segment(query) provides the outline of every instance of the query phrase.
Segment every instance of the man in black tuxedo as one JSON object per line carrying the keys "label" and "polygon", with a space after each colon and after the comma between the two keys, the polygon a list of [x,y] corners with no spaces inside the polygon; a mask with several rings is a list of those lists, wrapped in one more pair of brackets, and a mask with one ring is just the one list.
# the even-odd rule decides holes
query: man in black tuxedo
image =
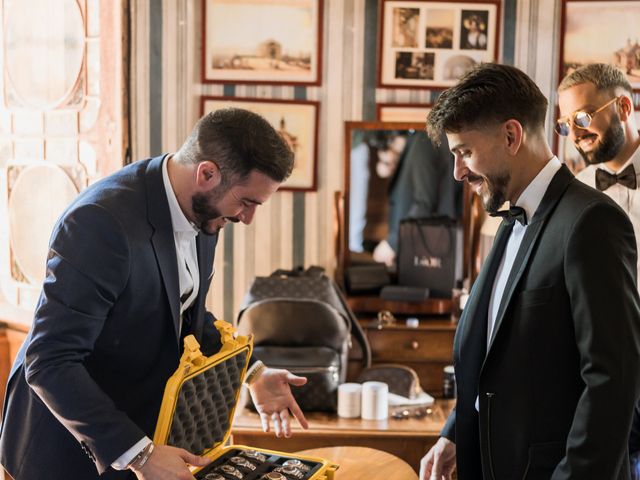
{"label": "man in black tuxedo", "polygon": [[[31,330],[13,365],[7,389],[0,443],[0,462],[14,478],[21,480],[64,479],[158,479],[193,478],[187,464],[200,467],[209,461],[185,450],[151,443],[166,382],[176,369],[183,347],[182,338],[193,333],[208,356],[220,349],[220,336],[213,324],[214,318],[204,307],[213,272],[214,251],[219,230],[229,221],[250,224],[258,206],[267,201],[293,169],[293,154],[284,140],[264,118],[245,110],[227,109],[205,114],[177,153],[139,161],[94,184],[79,195],[58,220],[51,237],[46,276]],[[303,385],[307,381],[286,371],[255,367],[250,390],[267,432],[272,421],[277,435],[290,435],[289,412],[306,428],[306,420],[291,394],[290,385]]]}
{"label": "man in black tuxedo", "polygon": [[[455,176],[481,195],[486,211],[504,217],[491,251],[475,283],[456,332],[454,354],[458,399],[436,445],[422,459],[421,480],[449,478],[457,463],[459,480],[556,479],[628,479],[627,444],[634,403],[640,388],[640,302],[636,286],[636,245],[632,225],[624,212],[605,195],[579,182],[552,154],[545,139],[544,122],[548,103],[534,82],[515,67],[485,63],[440,96],[428,119],[429,134],[434,140],[444,130],[455,158]],[[510,202],[509,210],[497,211],[506,200]]]}

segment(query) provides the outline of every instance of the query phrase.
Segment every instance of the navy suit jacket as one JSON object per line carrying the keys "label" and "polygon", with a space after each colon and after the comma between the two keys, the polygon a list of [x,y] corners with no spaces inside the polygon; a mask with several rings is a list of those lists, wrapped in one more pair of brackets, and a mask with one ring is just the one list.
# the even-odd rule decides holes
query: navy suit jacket
{"label": "navy suit jacket", "polygon": [[[8,384],[0,442],[0,462],[13,477],[22,480],[99,478],[118,479],[132,478],[132,473],[112,470],[109,465],[146,434],[152,438],[166,381],[177,367],[182,348],[179,336],[179,293],[177,263],[172,224],[162,177],[162,156],[137,162],[98,182],[81,193],[62,215],[53,229],[47,263],[47,271],[32,328],[13,365]],[[197,236],[200,290],[194,305],[183,315],[183,333],[194,333],[209,354],[219,349],[220,338],[204,305],[211,278],[217,236],[201,234]]]}

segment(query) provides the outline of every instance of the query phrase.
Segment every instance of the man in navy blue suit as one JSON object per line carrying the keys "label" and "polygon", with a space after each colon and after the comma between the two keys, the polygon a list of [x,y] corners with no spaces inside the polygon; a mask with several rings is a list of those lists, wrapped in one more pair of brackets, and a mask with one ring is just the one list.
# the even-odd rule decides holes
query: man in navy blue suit
{"label": "man in navy blue suit", "polygon": [[[7,389],[0,443],[0,462],[14,478],[22,480],[61,479],[158,479],[193,478],[187,465],[202,466],[209,461],[179,448],[150,444],[167,380],[177,367],[185,334],[194,334],[208,355],[220,348],[220,337],[213,325],[213,317],[205,308],[205,297],[211,281],[218,232],[228,221],[250,224],[258,206],[267,201],[293,169],[293,152],[265,119],[242,109],[226,109],[204,115],[177,153],[135,162],[87,189],[66,209],[53,229],[47,263],[47,272],[32,328],[12,368]],[[303,385],[306,380],[283,370],[264,368],[250,386],[251,393],[267,432],[272,421],[277,436],[290,434],[290,413],[306,428],[307,422],[292,396],[289,385]]]}

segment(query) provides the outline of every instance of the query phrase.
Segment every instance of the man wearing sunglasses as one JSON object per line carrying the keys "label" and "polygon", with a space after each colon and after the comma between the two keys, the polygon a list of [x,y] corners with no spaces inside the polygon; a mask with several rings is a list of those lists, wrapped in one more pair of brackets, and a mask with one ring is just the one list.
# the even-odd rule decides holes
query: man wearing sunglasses
{"label": "man wearing sunglasses", "polygon": [[[624,74],[616,68],[605,64],[590,64],[576,70],[564,78],[559,87],[559,99],[560,115],[555,128],[556,132],[572,141],[588,166],[577,174],[577,178],[587,184],[602,191],[611,198],[628,214],[633,226],[637,243],[640,239],[640,190],[638,190],[640,170],[640,135],[637,127],[631,95],[632,89]],[[640,479],[640,402],[636,407],[629,445],[634,479]],[[640,261],[638,269],[640,279]]]}

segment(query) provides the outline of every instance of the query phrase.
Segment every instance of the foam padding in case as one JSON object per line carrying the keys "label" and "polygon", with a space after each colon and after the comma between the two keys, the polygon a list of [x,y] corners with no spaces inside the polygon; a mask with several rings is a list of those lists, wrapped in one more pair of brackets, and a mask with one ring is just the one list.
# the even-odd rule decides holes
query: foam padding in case
{"label": "foam padding in case", "polygon": [[[261,450],[256,454],[262,461],[251,457],[252,448],[239,445],[225,445],[231,434],[231,425],[239,397],[243,378],[246,373],[253,349],[252,336],[237,335],[231,325],[218,319],[214,324],[220,333],[222,345],[218,353],[208,357],[202,354],[199,343],[192,334],[184,338],[184,349],[177,369],[167,382],[153,440],[158,445],[170,445],[181,448],[198,455],[204,455],[212,459],[212,463],[202,469],[196,468],[192,472],[196,478],[203,479],[212,472],[217,478],[255,480],[283,466],[286,460],[297,458],[309,468],[302,480],[334,480],[334,474],[338,466],[325,459],[294,455],[275,451]],[[242,458],[234,460],[234,456],[242,457],[255,467],[241,464]]]}
{"label": "foam padding in case", "polygon": [[186,449],[191,452],[202,452],[223,441],[226,433],[231,429],[231,418],[236,402],[237,392],[241,385],[241,376],[247,360],[247,352],[245,351],[238,355],[231,357],[183,383],[176,406],[167,444]]}

